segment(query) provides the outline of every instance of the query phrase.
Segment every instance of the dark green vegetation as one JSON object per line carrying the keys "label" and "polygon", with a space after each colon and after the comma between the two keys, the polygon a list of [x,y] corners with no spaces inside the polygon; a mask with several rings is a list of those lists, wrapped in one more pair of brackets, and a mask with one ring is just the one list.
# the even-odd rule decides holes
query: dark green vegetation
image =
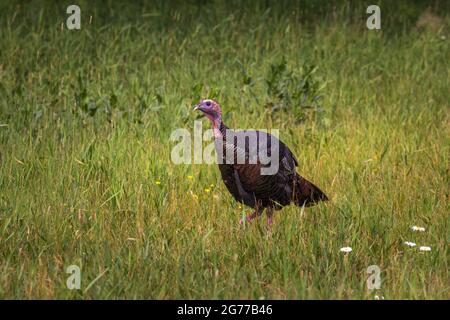
{"label": "dark green vegetation", "polygon": [[[78,2],[82,11],[82,27],[79,32],[65,29],[66,7],[73,2],[1,2],[0,16],[0,298],[373,298],[375,293],[366,290],[367,266],[375,264],[381,268],[382,286],[377,293],[387,299],[449,298],[448,250],[449,230],[449,26],[448,7],[423,2],[397,1],[382,2],[382,31],[366,30],[365,3],[350,5],[340,2],[291,4],[268,6],[266,2],[249,2],[241,7],[229,2],[134,4]],[[236,128],[280,128],[280,135],[300,161],[299,172],[322,188],[332,201],[303,211],[291,206],[277,213],[271,232],[266,229],[265,217],[243,228],[238,225],[239,218],[249,211],[236,205],[222,183],[216,165],[174,165],[170,160],[170,133],[177,128],[192,128],[197,115],[191,107],[201,97],[215,97],[221,102],[228,126]],[[82,269],[81,291],[66,289],[66,268],[74,263]],[[429,253],[404,245],[405,240],[432,247]],[[413,224],[427,228],[425,232],[412,232]],[[346,245],[354,249],[347,255],[338,250]]]}

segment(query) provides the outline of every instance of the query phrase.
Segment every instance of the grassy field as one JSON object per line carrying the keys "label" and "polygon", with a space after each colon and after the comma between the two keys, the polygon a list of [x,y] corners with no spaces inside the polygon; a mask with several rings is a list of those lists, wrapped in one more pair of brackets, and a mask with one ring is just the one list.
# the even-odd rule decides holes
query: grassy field
{"label": "grassy field", "polygon": [[[449,145],[450,58],[448,8],[405,5],[403,1],[395,2],[399,11],[382,9],[382,31],[367,30],[365,5],[314,7],[309,1],[306,6],[266,7],[262,1],[242,5],[203,2],[122,5],[108,1],[104,4],[81,1],[81,30],[68,30],[65,26],[67,2],[5,2],[0,3],[0,298],[127,299],[208,298],[297,299],[374,299],[375,294],[388,299],[450,299],[449,254]],[[174,165],[169,156],[175,143],[169,137],[176,128],[192,129],[199,115],[191,110],[200,97],[214,97],[221,103],[227,125],[233,128],[275,128],[300,161],[299,172],[322,188],[332,201],[304,210],[291,206],[276,213],[272,230],[267,230],[265,217],[242,228],[237,222],[251,209],[239,206],[224,187],[216,165]],[[77,264],[81,269],[81,290],[68,290],[66,267]],[[378,265],[381,270],[381,289],[374,291],[367,290],[367,266]],[[296,95],[299,89],[313,108],[298,106]],[[348,255],[339,251],[346,245],[354,248]],[[425,232],[411,231],[413,225],[425,227]],[[419,252],[419,246],[431,246],[430,252]],[[416,242],[417,247],[408,247],[404,241]],[[300,80],[308,85],[295,89]]]}

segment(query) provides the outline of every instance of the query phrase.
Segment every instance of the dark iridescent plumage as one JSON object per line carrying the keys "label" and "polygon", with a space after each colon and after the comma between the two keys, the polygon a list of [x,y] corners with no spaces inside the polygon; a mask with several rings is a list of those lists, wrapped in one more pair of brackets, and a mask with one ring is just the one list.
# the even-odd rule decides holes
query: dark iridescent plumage
{"label": "dark iridescent plumage", "polygon": [[[217,102],[210,100],[203,100],[195,107],[203,112],[212,121],[215,132],[216,147],[219,158],[219,168],[226,187],[236,200],[255,209],[254,213],[247,217],[248,221],[261,214],[266,207],[269,220],[271,224],[272,212],[292,203],[305,207],[313,205],[319,201],[328,200],[325,194],[316,186],[299,175],[294,168],[299,164],[287,146],[275,137],[267,133],[259,131],[245,131],[230,132],[221,119],[221,109]],[[261,168],[270,166],[270,164],[263,164],[259,157],[256,158],[256,163],[249,160],[254,155],[259,155],[258,151],[264,151],[270,159],[272,146],[276,146],[278,142],[278,148],[273,148],[278,154],[279,165],[275,174],[269,175],[261,175]],[[256,135],[258,141],[264,142],[257,144],[246,143],[243,145],[236,142],[242,141],[251,134]],[[246,162],[240,165],[237,158],[240,153]],[[231,164],[227,164],[226,154],[234,159]],[[219,152],[221,147],[224,152]]]}

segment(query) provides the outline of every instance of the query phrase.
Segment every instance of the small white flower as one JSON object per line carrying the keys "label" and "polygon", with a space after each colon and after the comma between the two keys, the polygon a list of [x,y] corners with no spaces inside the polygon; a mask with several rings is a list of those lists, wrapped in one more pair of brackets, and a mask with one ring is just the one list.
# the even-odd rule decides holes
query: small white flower
{"label": "small white flower", "polygon": [[431,247],[427,246],[420,246],[419,249],[421,251],[431,251]]}
{"label": "small white flower", "polygon": [[342,252],[348,253],[352,251],[352,248],[350,247],[344,247],[339,250]]}
{"label": "small white flower", "polygon": [[416,231],[423,232],[425,231],[425,228],[424,227],[412,226],[411,229],[412,231]]}
{"label": "small white flower", "polygon": [[405,242],[404,243],[404,244],[411,247],[415,247],[416,245],[416,243],[407,241]]}

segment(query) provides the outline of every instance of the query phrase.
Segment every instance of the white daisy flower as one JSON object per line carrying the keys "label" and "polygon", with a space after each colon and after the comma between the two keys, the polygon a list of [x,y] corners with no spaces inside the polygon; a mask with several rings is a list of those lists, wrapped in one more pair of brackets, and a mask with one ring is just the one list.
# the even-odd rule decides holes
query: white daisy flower
{"label": "white daisy flower", "polygon": [[431,247],[427,246],[420,246],[419,249],[421,251],[431,251]]}
{"label": "white daisy flower", "polygon": [[424,227],[412,226],[411,229],[413,231],[425,232],[425,228]]}
{"label": "white daisy flower", "polygon": [[407,241],[405,242],[404,243],[404,244],[411,247],[415,247],[416,245],[416,243]]}
{"label": "white daisy flower", "polygon": [[352,248],[350,247],[344,247],[339,250],[342,252],[348,253],[352,251]]}

